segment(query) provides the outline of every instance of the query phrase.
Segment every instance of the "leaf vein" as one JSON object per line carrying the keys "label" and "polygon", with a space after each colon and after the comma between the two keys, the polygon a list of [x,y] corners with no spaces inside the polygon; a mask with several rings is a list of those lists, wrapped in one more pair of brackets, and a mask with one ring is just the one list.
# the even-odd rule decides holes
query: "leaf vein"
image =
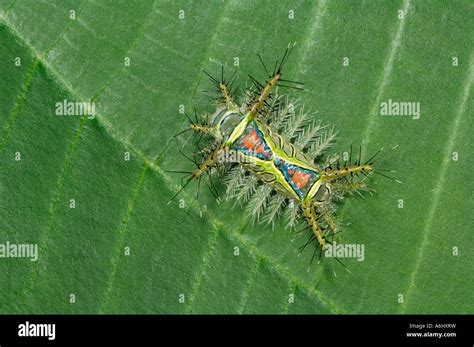
{"label": "leaf vein", "polygon": [[99,313],[104,313],[106,309],[115,280],[117,268],[117,265],[120,255],[128,225],[140,190],[142,186],[148,167],[147,163],[143,163],[142,167],[131,192],[131,196],[128,203],[126,211],[119,229],[119,234],[117,239],[115,251],[113,256],[111,260],[111,270],[107,280],[104,292],[101,306],[99,309]]}
{"label": "leaf vein", "polygon": [[[77,129],[74,134],[72,139],[70,142],[66,151],[56,185],[52,195],[52,199],[50,203],[49,212],[49,220],[46,228],[39,237],[38,248],[47,250],[46,244],[47,244],[49,234],[53,229],[56,215],[60,201],[60,199],[65,183],[66,175],[70,167],[71,160],[81,136],[87,118],[83,117],[81,120]],[[30,295],[40,271],[40,262],[35,262],[30,279],[23,291],[27,300],[30,296]],[[46,257],[46,255],[42,257]]]}
{"label": "leaf vein", "polygon": [[16,121],[19,115],[27,94],[30,88],[31,82],[35,74],[39,61],[36,59],[34,59],[24,80],[17,95],[15,103],[12,110],[12,115],[4,128],[0,142],[0,153],[8,142],[10,132]]}
{"label": "leaf vein", "polygon": [[219,234],[219,229],[215,226],[212,233],[209,237],[209,240],[207,248],[202,257],[200,264],[195,272],[193,281],[191,285],[191,290],[187,309],[186,313],[192,313],[192,307],[193,305],[199,290],[201,286],[201,282],[205,271],[209,266],[210,261],[212,253],[215,248],[217,244],[217,238]]}
{"label": "leaf vein", "polygon": [[453,122],[452,127],[447,138],[448,142],[446,146],[446,151],[441,165],[438,174],[433,194],[422,233],[423,234],[421,243],[417,253],[414,268],[410,276],[409,283],[406,293],[406,297],[400,313],[404,313],[406,310],[409,298],[413,295],[413,291],[416,286],[416,277],[418,273],[428,241],[434,218],[439,202],[442,189],[447,176],[447,172],[450,160],[450,155],[453,151],[458,132],[459,130],[462,117],[465,112],[466,105],[471,89],[472,84],[474,77],[474,50],[471,54],[469,66],[466,77],[459,104]]}
{"label": "leaf vein", "polygon": [[[150,23],[151,14],[155,12],[151,10],[155,7],[156,0],[154,0],[150,9],[141,27],[138,31],[139,36],[138,34],[135,38],[130,45],[129,49],[126,51],[125,56],[130,56],[133,51],[137,48],[139,44],[141,39],[145,38],[145,32],[146,28]],[[116,73],[108,79],[92,98],[93,100],[97,99],[100,95],[104,93],[116,77],[125,70],[125,66],[123,64],[120,69],[117,69]]]}
{"label": "leaf vein", "polygon": [[408,11],[410,7],[410,0],[404,0],[403,5],[403,17],[399,21],[398,27],[390,46],[386,62],[383,70],[382,77],[376,92],[376,97],[368,115],[368,122],[362,138],[363,143],[367,146],[371,133],[376,120],[377,111],[383,94],[392,74],[394,62],[402,40],[401,39],[405,26],[406,18],[408,15]]}
{"label": "leaf vein", "polygon": [[243,312],[247,302],[249,292],[255,280],[255,278],[257,274],[260,267],[261,261],[261,259],[256,259],[254,265],[250,271],[249,276],[247,280],[243,289],[241,298],[237,312],[239,314],[243,314]]}

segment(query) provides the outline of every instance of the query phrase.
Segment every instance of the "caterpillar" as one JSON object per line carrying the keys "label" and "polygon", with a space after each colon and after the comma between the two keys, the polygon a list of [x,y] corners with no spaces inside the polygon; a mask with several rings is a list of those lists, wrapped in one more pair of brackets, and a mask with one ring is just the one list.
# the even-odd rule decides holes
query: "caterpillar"
{"label": "caterpillar", "polygon": [[[189,127],[176,135],[190,131],[197,136],[198,152],[192,157],[182,154],[196,165],[193,171],[171,171],[189,175],[171,201],[192,181],[196,181],[199,189],[202,177],[207,174],[212,182],[212,177],[216,171],[227,186],[225,200],[233,199],[247,205],[246,212],[253,220],[274,225],[275,220],[285,214],[288,227],[295,227],[301,223],[309,233],[309,239],[300,249],[314,242],[318,245],[314,251],[322,252],[341,229],[335,215],[336,203],[349,194],[374,191],[367,184],[367,179],[374,173],[378,173],[373,166],[379,151],[366,161],[361,162],[361,148],[356,160],[352,161],[352,145],[349,158],[343,161],[338,155],[328,155],[326,159],[321,159],[337,138],[334,128],[312,121],[313,115],[300,106],[298,101],[277,93],[280,87],[302,89],[301,83],[282,78],[283,68],[295,45],[291,43],[286,49],[281,59],[277,60],[271,74],[261,58],[257,55],[267,77],[263,84],[250,75],[252,86],[244,95],[242,104],[238,105],[232,91],[236,74],[227,81],[224,77],[223,65],[220,78],[213,77],[205,71],[216,88],[216,111],[201,122],[196,111],[194,121],[188,114]],[[218,198],[215,188],[210,184],[210,191]],[[203,149],[198,145],[203,139],[207,142]]]}

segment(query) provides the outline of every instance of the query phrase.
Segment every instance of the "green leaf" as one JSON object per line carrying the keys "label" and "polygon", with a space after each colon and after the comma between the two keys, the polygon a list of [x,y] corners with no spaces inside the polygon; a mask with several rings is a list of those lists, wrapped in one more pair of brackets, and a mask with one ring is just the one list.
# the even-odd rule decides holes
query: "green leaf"
{"label": "green leaf", "polygon": [[[0,313],[442,313],[473,313],[471,269],[473,261],[473,203],[472,156],[474,53],[473,3],[466,1],[446,3],[411,0],[386,2],[366,1],[271,2],[227,1],[204,5],[199,2],[32,1],[0,1],[0,242],[39,244],[39,260],[0,258]],[[240,94],[249,84],[247,73],[263,77],[256,53],[271,63],[280,56],[287,43],[295,41],[297,45],[285,68],[286,77],[304,82],[306,91],[293,93],[326,124],[333,124],[339,132],[337,152],[362,143],[365,154],[399,145],[382,160],[403,185],[379,176],[375,178],[376,195],[345,199],[337,215],[346,223],[343,242],[365,244],[365,260],[346,259],[351,274],[329,259],[308,269],[311,251],[295,256],[306,235],[296,235],[279,224],[274,228],[249,224],[242,208],[229,203],[217,204],[207,191],[196,202],[194,187],[181,194],[186,208],[179,208],[179,199],[167,204],[180,185],[180,176],[165,171],[190,169],[177,150],[191,150],[190,140],[172,136],[183,128],[185,117],[178,112],[181,104],[189,111],[213,112],[213,105],[203,91],[211,87],[201,69],[217,73],[222,61],[230,73],[237,57]],[[421,102],[421,119],[404,116],[380,116],[379,105],[388,100]],[[55,115],[55,103],[63,100],[96,102],[96,118]],[[131,161],[124,160],[125,151],[130,153]],[[346,56],[350,66],[342,66]],[[22,65],[14,65],[18,56]]]}

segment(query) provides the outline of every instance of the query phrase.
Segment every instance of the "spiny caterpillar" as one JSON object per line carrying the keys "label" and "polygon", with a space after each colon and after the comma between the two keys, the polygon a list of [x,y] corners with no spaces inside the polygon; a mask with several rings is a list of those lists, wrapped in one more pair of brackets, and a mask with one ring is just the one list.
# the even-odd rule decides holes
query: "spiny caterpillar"
{"label": "spiny caterpillar", "polygon": [[277,86],[301,89],[301,83],[282,79],[282,70],[295,44],[288,46],[282,58],[277,61],[271,75],[263,62],[262,58],[258,56],[267,76],[263,85],[250,75],[254,87],[246,92],[241,107],[236,103],[231,91],[235,78],[225,81],[223,70],[219,79],[207,74],[217,89],[217,110],[200,123],[195,110],[195,121],[186,115],[191,125],[176,136],[191,130],[200,139],[207,139],[206,145],[191,158],[181,153],[196,165],[194,171],[171,171],[190,175],[171,201],[192,181],[197,181],[198,191],[203,175],[208,173],[211,183],[209,187],[213,195],[217,195],[212,183],[212,174],[217,172],[227,186],[226,199],[234,198],[247,205],[247,213],[254,220],[273,224],[277,217],[285,213],[289,227],[294,227],[299,223],[305,224],[305,230],[311,229],[308,241],[302,246],[301,250],[314,241],[318,243],[312,258],[318,250],[322,251],[340,230],[335,215],[335,203],[348,194],[372,190],[366,185],[366,178],[374,172],[373,164],[378,152],[362,164],[360,149],[358,159],[352,162],[352,154],[344,161],[333,155],[323,161],[321,157],[332,144],[336,136],[334,129],[311,121],[313,115],[301,109],[297,112],[298,101],[290,101],[288,96],[276,95]]}

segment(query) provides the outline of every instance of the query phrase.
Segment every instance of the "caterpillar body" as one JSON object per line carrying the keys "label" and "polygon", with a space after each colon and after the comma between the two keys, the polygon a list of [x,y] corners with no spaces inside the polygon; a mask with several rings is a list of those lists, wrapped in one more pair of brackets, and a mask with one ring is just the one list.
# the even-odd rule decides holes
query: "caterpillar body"
{"label": "caterpillar body", "polygon": [[191,125],[179,134],[190,130],[201,138],[208,138],[208,144],[198,152],[202,156],[198,161],[195,156],[192,160],[196,166],[180,189],[173,198],[192,181],[198,181],[198,187],[204,174],[212,175],[216,171],[226,171],[226,199],[234,199],[247,205],[247,210],[252,219],[273,224],[277,217],[285,213],[289,226],[293,227],[302,222],[310,232],[310,236],[304,247],[313,242],[317,243],[315,250],[324,250],[326,245],[339,230],[338,222],[335,216],[335,203],[347,194],[372,191],[366,184],[366,178],[374,172],[373,163],[378,152],[367,161],[362,164],[360,156],[353,163],[352,158],[343,161],[337,156],[330,156],[324,161],[321,157],[332,144],[336,136],[334,129],[311,121],[313,117],[301,107],[296,111],[299,105],[297,100],[291,101],[288,96],[279,95],[275,92],[278,86],[294,87],[299,89],[300,83],[282,79],[282,69],[294,45],[289,45],[282,58],[276,63],[273,73],[269,73],[260,56],[260,60],[267,74],[267,80],[262,84],[252,77],[254,87],[246,93],[241,107],[237,104],[230,91],[231,82],[224,81],[223,71],[220,80],[208,74],[211,80],[216,86],[218,95],[216,111],[203,122],[194,121],[188,116]]}

